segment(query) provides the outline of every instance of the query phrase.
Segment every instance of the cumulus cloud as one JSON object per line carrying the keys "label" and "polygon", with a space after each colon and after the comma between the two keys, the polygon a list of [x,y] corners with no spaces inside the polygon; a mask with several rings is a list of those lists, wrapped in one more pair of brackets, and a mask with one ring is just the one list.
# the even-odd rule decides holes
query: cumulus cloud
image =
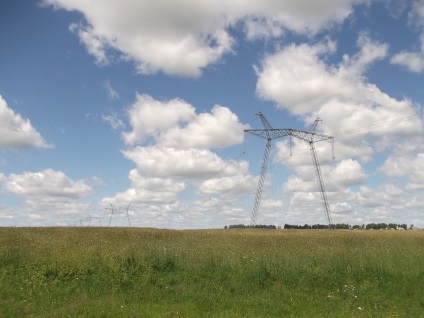
{"label": "cumulus cloud", "polygon": [[182,181],[178,181],[168,178],[162,178],[154,177],[146,178],[141,175],[138,170],[134,169],[130,171],[129,178],[133,186],[124,192],[118,193],[113,197],[109,197],[102,199],[102,203],[123,204],[157,203],[172,202],[176,200],[179,193],[181,193],[185,188],[185,183]]}
{"label": "cumulus cloud", "polygon": [[150,96],[145,94],[137,94],[135,103],[128,109],[128,117],[133,131],[123,133],[122,136],[126,144],[133,145],[142,143],[150,137],[155,139],[159,137],[162,131],[168,130],[182,123],[187,122],[195,117],[195,108],[182,100],[178,99],[173,99],[169,101],[163,102],[154,99]]}
{"label": "cumulus cloud", "polygon": [[243,171],[247,171],[247,162],[243,161],[240,162],[231,160],[227,162],[211,151],[206,149],[179,149],[167,147],[143,147],[139,146],[132,149],[123,151],[124,156],[136,163],[138,170],[147,176],[183,178],[205,178],[213,176],[227,176],[236,175]]}
{"label": "cumulus cloud", "polygon": [[409,190],[424,190],[424,153],[418,153],[415,157],[408,154],[401,156],[392,156],[388,158],[380,168],[381,172],[390,177],[398,177],[396,178],[405,177],[409,180],[406,188]]}
{"label": "cumulus cloud", "polygon": [[[92,194],[92,188],[86,181],[82,180],[73,181],[62,172],[51,169],[47,169],[37,172],[24,172],[20,174],[12,174],[3,177],[1,181],[5,192],[10,194],[14,194],[23,198],[26,205],[25,210],[20,212],[27,217],[35,220],[40,224],[44,224],[47,222],[50,224],[57,224],[54,218],[60,215],[65,218],[68,217],[68,222],[74,217],[82,212],[89,210],[89,204],[82,202],[82,199]],[[66,222],[61,224],[67,224]]]}
{"label": "cumulus cloud", "polygon": [[86,21],[72,24],[70,28],[77,35],[98,64],[104,65],[110,63],[115,52],[120,52],[121,58],[133,61],[139,72],[146,74],[162,71],[168,74],[175,74],[187,76],[198,76],[205,67],[220,60],[222,56],[234,50],[235,39],[230,35],[232,29],[239,25],[245,25],[245,30],[248,38],[279,36],[286,30],[302,34],[315,34],[321,30],[342,22],[350,15],[355,5],[368,2],[368,0],[321,0],[312,2],[304,0],[275,1],[271,0],[225,1],[207,1],[179,0],[164,4],[156,1],[123,1],[99,0],[90,2],[66,0],[44,0],[43,4],[54,8],[81,12],[84,16]]}
{"label": "cumulus cloud", "polygon": [[[292,44],[265,58],[257,69],[257,93],[261,98],[276,102],[279,108],[286,109],[292,113],[301,117],[307,124],[311,124],[318,115],[323,121],[324,132],[336,137],[354,150],[364,140],[358,137],[369,135],[379,136],[380,148],[387,146],[387,138],[418,137],[423,131],[423,123],[419,118],[417,109],[409,99],[397,100],[380,91],[376,85],[368,82],[365,74],[371,64],[387,56],[388,45],[372,41],[367,35],[363,34],[358,39],[359,52],[353,56],[344,56],[342,61],[336,65],[328,63],[326,58],[336,50],[336,44],[330,41],[314,45],[303,44],[299,45]],[[406,116],[408,120],[399,120]],[[349,156],[356,155],[352,151]]]}
{"label": "cumulus cloud", "polygon": [[229,109],[222,106],[216,105],[212,108],[211,113],[203,113],[198,115],[184,127],[179,126],[169,129],[156,140],[158,144],[172,147],[193,148],[223,148],[242,143],[244,138],[244,134],[243,130],[248,128],[248,125],[244,125],[239,122],[237,116]]}
{"label": "cumulus cloud", "polygon": [[88,52],[94,57],[97,64],[101,66],[108,65],[110,62],[110,57],[108,56],[107,49],[106,38],[100,34],[97,34],[95,30],[90,26],[84,26],[76,23],[72,23],[69,27],[70,31],[75,32],[79,37],[81,43],[84,44]]}
{"label": "cumulus cloud", "polygon": [[241,143],[244,138],[244,129],[249,126],[240,123],[238,117],[228,108],[216,105],[208,112],[197,114],[195,107],[180,99],[174,99],[163,101],[159,101],[146,94],[137,94],[135,103],[126,111],[132,131],[122,132],[122,136],[127,148],[121,151],[124,157],[135,163],[136,167],[130,173],[131,187],[125,191],[103,199],[101,203],[113,202],[141,204],[144,209],[153,209],[153,205],[159,209],[156,213],[166,213],[166,206],[160,206],[160,202],[167,202],[168,206],[178,201],[178,197],[189,186],[200,196],[210,195],[225,196],[232,194],[242,195],[252,191],[252,186],[256,179],[248,175],[248,162],[235,160],[225,160],[212,151],[213,148],[225,148]]}
{"label": "cumulus cloud", "polygon": [[247,18],[244,22],[244,26],[245,32],[247,39],[252,40],[260,39],[265,38],[263,39],[274,37],[280,37],[284,33],[284,29],[282,25],[277,20],[271,19],[260,18],[252,16]]}
{"label": "cumulus cloud", "polygon": [[348,160],[343,160],[337,164],[337,165],[333,170],[331,174],[331,179],[332,183],[345,187],[350,186],[359,185],[363,183],[366,179],[367,175],[360,164],[356,161],[351,159],[346,159]]}
{"label": "cumulus cloud", "polygon": [[420,73],[424,71],[424,53],[422,52],[402,52],[397,54],[391,59],[391,63],[401,65],[406,67],[411,71],[416,73]]}
{"label": "cumulus cloud", "polygon": [[424,1],[414,1],[411,6],[409,14],[409,19],[410,23],[413,27],[417,27],[421,32],[419,39],[421,45],[417,50],[413,51],[403,51],[395,55],[391,59],[391,63],[403,66],[410,70],[411,72],[420,73],[424,71]]}
{"label": "cumulus cloud", "polygon": [[338,65],[331,65],[327,63],[325,57],[335,52],[337,48],[336,43],[330,40],[315,45],[303,44],[298,45],[292,44],[265,58],[257,69],[258,80],[256,89],[258,94],[261,98],[277,102],[278,106],[290,110],[293,114],[300,115],[318,110],[321,105],[333,100],[348,101],[355,103],[366,100],[370,93],[375,87],[365,81],[364,72],[371,63],[386,56],[388,47],[386,44],[374,43],[365,35],[361,35],[358,39],[359,53],[352,57],[345,55],[342,62]]}
{"label": "cumulus cloud", "polygon": [[[367,179],[367,175],[361,165],[357,161],[350,159],[339,161],[334,167],[328,166],[322,166],[320,170],[326,186],[326,189],[331,192],[343,190],[352,186],[360,185]],[[285,191],[295,192],[300,191],[308,191],[310,192],[319,191],[315,175],[315,167],[311,164],[303,165],[296,169],[296,175],[289,177],[284,186]]]}
{"label": "cumulus cloud", "polygon": [[32,147],[41,148],[51,148],[52,146],[45,141],[41,135],[31,124],[30,119],[24,119],[21,115],[16,113],[9,107],[0,94],[0,135],[2,136],[0,139],[0,147],[4,148],[15,149]]}
{"label": "cumulus cloud", "polygon": [[249,127],[240,123],[237,116],[227,108],[222,106],[217,105],[212,108],[211,113],[196,114],[193,106],[180,99],[174,99],[162,102],[154,99],[150,96],[137,94],[137,101],[128,109],[128,115],[132,131],[121,133],[126,144],[131,145],[140,144],[152,138],[157,146],[185,148],[221,148],[241,143],[244,137],[243,130]]}
{"label": "cumulus cloud", "polygon": [[84,197],[92,193],[92,188],[83,180],[73,181],[66,176],[63,172],[50,169],[46,169],[38,172],[25,172],[21,174],[10,174],[3,183],[6,190],[12,193],[28,197],[74,198],[75,199]]}
{"label": "cumulus cloud", "polygon": [[399,205],[399,198],[403,193],[402,189],[394,185],[389,184],[385,184],[376,189],[366,186],[362,186],[358,195],[357,201],[361,206],[370,207],[377,207],[395,205]]}
{"label": "cumulus cloud", "polygon": [[239,194],[254,193],[257,183],[257,179],[251,176],[247,175],[241,175],[229,177],[214,178],[208,179],[202,182],[199,187],[199,191],[204,194],[219,194],[230,195]]}
{"label": "cumulus cloud", "polygon": [[113,55],[112,51],[121,52],[122,58],[134,61],[139,72],[146,74],[162,71],[169,74],[178,74],[188,76],[198,76],[201,69],[212,63],[216,62],[222,55],[231,51],[232,39],[225,29],[227,21],[226,16],[220,9],[220,5],[214,2],[180,1],[164,4],[153,1],[144,1],[140,2],[126,1],[118,3],[112,1],[90,2],[92,3],[61,0],[46,0],[45,4],[71,11],[80,11],[85,17],[85,23],[73,24],[72,28],[77,34],[91,55],[95,57],[97,63],[102,64],[110,63]]}

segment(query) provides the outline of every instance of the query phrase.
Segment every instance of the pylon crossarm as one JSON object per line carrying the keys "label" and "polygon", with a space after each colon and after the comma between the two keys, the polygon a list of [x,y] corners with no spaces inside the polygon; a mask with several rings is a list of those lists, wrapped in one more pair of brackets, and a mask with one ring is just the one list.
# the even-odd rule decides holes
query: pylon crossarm
{"label": "pylon crossarm", "polygon": [[318,142],[331,139],[334,139],[334,137],[326,135],[314,133],[306,131],[291,129],[291,131],[290,135],[297,138],[309,143],[310,142]]}
{"label": "pylon crossarm", "polygon": [[245,133],[248,133],[256,136],[266,140],[271,139],[275,139],[280,138],[291,135],[291,133],[290,129],[247,129],[249,130],[244,130]]}
{"label": "pylon crossarm", "polygon": [[293,129],[277,129],[271,128],[273,129],[248,129],[243,131],[256,136],[266,140],[271,139],[275,139],[284,137],[288,136],[292,136],[299,139],[309,143],[309,142],[313,141],[314,142],[318,142],[334,138],[334,137],[326,135],[314,133],[306,131],[299,130]]}
{"label": "pylon crossarm", "polygon": [[293,129],[273,129],[269,131],[270,138],[275,139],[285,137],[290,135],[292,134],[291,130]]}
{"label": "pylon crossarm", "polygon": [[262,129],[247,129],[249,130],[244,130],[245,133],[248,133],[256,136],[266,140],[268,139],[267,132],[266,130]]}

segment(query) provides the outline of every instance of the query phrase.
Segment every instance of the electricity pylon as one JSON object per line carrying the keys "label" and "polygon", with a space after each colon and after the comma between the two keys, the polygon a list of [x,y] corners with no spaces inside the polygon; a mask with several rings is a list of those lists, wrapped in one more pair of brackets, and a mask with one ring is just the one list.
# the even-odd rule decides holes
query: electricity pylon
{"label": "electricity pylon", "polygon": [[128,224],[131,228],[131,224],[129,216],[130,204],[129,204],[125,207],[117,207],[115,206],[111,203],[109,203],[111,207],[109,208],[105,208],[105,209],[110,211],[110,216],[108,226],[109,228],[110,226],[113,214],[118,214],[116,213],[124,212],[126,215],[128,222]]}
{"label": "electricity pylon", "polygon": [[320,119],[316,119],[310,131],[305,131],[294,129],[274,129],[263,114],[260,112],[255,115],[259,116],[264,127],[264,129],[248,129],[243,132],[254,135],[263,139],[267,140],[264,156],[262,161],[260,178],[259,178],[257,190],[255,196],[255,201],[252,212],[251,219],[251,225],[256,225],[257,217],[260,205],[263,188],[265,178],[271,149],[272,140],[288,136],[297,138],[305,142],[309,143],[311,155],[315,166],[315,172],[317,179],[324,209],[328,224],[331,228],[332,221],[324,184],[314,144],[316,142],[332,139],[334,143],[334,137],[316,133],[316,128]]}

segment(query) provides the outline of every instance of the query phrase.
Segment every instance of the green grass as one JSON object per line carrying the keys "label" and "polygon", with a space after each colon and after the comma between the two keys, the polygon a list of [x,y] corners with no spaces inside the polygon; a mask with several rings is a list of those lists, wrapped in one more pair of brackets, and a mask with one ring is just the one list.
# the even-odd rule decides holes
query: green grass
{"label": "green grass", "polygon": [[281,230],[213,230],[181,231],[127,228],[0,228],[0,317],[424,317],[424,232],[415,231]]}

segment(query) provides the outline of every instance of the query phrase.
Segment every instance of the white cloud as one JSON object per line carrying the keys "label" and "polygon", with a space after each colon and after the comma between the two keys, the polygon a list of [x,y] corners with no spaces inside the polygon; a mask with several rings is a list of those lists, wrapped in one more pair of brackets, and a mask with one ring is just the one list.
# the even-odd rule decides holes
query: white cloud
{"label": "white cloud", "polygon": [[[358,161],[350,158],[332,158],[331,142],[323,141],[314,145],[315,149],[321,169],[321,173],[325,182],[328,186],[327,190],[332,191],[343,189],[350,186],[362,184],[366,179],[367,175]],[[294,170],[296,175],[289,178],[285,186],[287,191],[302,191],[303,188],[306,191],[317,191],[318,189],[315,179],[315,169],[313,164],[309,145],[305,143],[295,142],[291,151],[293,155],[290,156],[289,144],[286,142],[278,142],[276,145],[276,153],[274,158],[275,162],[283,164],[285,166]]]}
{"label": "white cloud", "polygon": [[134,204],[147,203],[154,204],[166,202],[175,202],[179,193],[181,193],[185,188],[185,182],[173,180],[169,178],[162,178],[154,177],[148,178],[141,176],[139,172],[135,169],[130,171],[129,178],[132,183],[132,187],[121,193],[117,193],[114,197],[101,199],[103,204],[109,203],[116,204]]}
{"label": "white cloud", "polygon": [[86,181],[82,180],[73,181],[66,176],[63,172],[50,169],[46,169],[38,172],[24,172],[20,174],[11,174],[2,178],[3,189],[8,193],[17,195],[23,198],[25,203],[25,207],[20,209],[20,217],[28,217],[36,222],[30,224],[45,224],[66,225],[73,221],[78,215],[89,210],[90,205],[80,200],[92,194],[92,189]]}
{"label": "white cloud", "polygon": [[87,27],[74,23],[69,26],[70,31],[75,32],[79,36],[80,42],[84,44],[90,54],[94,56],[95,62],[99,65],[108,65],[110,62],[110,58],[106,52],[107,48],[107,39],[101,35],[97,34],[93,28],[89,26]]}
{"label": "white cloud", "polygon": [[94,175],[91,179],[93,183],[93,184],[98,185],[106,185],[106,183],[102,178],[95,176]]}
{"label": "white cloud", "polygon": [[187,122],[196,116],[194,107],[179,99],[175,99],[165,102],[161,102],[154,99],[151,96],[143,94],[137,94],[135,103],[129,108],[128,113],[130,124],[132,128],[132,132],[125,132],[121,135],[127,145],[133,145],[142,143],[148,139],[149,137],[158,138],[161,133],[176,126],[180,123]]}
{"label": "white cloud", "polygon": [[[165,101],[158,101],[145,94],[137,94],[136,102],[128,109],[127,114],[132,130],[121,134],[128,148],[122,151],[124,157],[134,162],[137,168],[130,171],[131,188],[101,200],[101,204],[136,204],[138,208],[160,217],[165,213],[170,213],[170,207],[181,216],[180,221],[195,211],[199,213],[204,212],[211,207],[210,202],[204,205],[202,197],[214,195],[221,212],[226,211],[230,215],[234,215],[233,209],[242,201],[242,196],[253,191],[256,183],[255,178],[248,175],[248,165],[247,161],[224,160],[209,148],[225,148],[242,142],[244,137],[243,129],[249,127],[240,123],[237,116],[226,107],[215,105],[210,112],[198,114],[193,106],[180,99],[173,99]],[[193,200],[188,209],[179,198],[186,195],[185,191],[187,187]]]}
{"label": "white cloud", "polygon": [[79,11],[84,15],[85,21],[78,24],[73,23],[70,28],[76,33],[91,55],[95,57],[96,62],[103,65],[110,63],[113,52],[120,52],[123,58],[134,61],[139,72],[147,74],[160,71],[170,74],[189,76],[198,76],[203,68],[220,60],[222,56],[233,50],[235,40],[230,36],[231,29],[245,22],[247,37],[252,38],[260,36],[280,36],[283,29],[304,34],[315,34],[321,30],[342,22],[351,14],[354,5],[370,2],[366,0],[338,0],[300,1],[296,0],[282,1],[267,0],[229,1],[211,1],[179,0],[165,3],[154,1],[122,1],[118,2],[111,0],[103,1],[43,0],[44,5],[71,11]]}
{"label": "white cloud", "polygon": [[367,99],[370,94],[369,90],[376,88],[366,83],[363,74],[371,62],[385,57],[388,47],[384,44],[374,43],[363,34],[357,39],[360,52],[352,58],[346,55],[340,65],[330,65],[326,63],[325,57],[335,52],[337,44],[329,40],[321,44],[313,45],[304,44],[298,45],[292,44],[271,55],[267,56],[257,70],[258,79],[257,84],[257,94],[264,99],[275,101],[280,108],[285,108],[294,114],[301,115],[319,110],[320,105],[336,100],[343,102],[349,101],[353,103],[357,103]]}
{"label": "white cloud", "polygon": [[412,162],[411,158],[407,158],[403,157],[400,158],[396,157],[389,157],[385,162],[380,168],[380,171],[391,177],[399,177],[404,176],[408,174],[413,170],[411,166],[411,162]]}
{"label": "white cloud", "polygon": [[11,149],[32,147],[43,148],[50,148],[53,146],[46,142],[31,124],[30,119],[24,119],[21,115],[16,113],[10,108],[0,94],[0,147],[5,148],[11,148]]}
{"label": "white cloud", "polygon": [[[322,178],[327,190],[327,191],[334,192],[343,191],[352,186],[360,185],[367,179],[367,175],[360,164],[357,161],[350,159],[339,161],[334,167],[327,165],[321,165],[320,168]],[[285,191],[295,192],[300,191],[314,192],[319,190],[316,178],[315,167],[311,164],[309,159],[309,164],[304,164],[296,168],[296,175],[289,177],[284,186]]]}
{"label": "white cloud", "polygon": [[406,67],[411,71],[416,73],[420,73],[424,71],[424,53],[420,52],[402,52],[397,54],[391,59],[391,63],[401,65]]}
{"label": "white cloud", "polygon": [[32,197],[25,200],[27,207],[28,211],[33,211],[29,215],[37,216],[45,220],[42,224],[57,224],[58,220],[64,222],[63,225],[69,225],[69,222],[65,221],[73,221],[76,217],[81,215],[90,211],[91,207],[88,203],[85,203],[80,201],[62,198],[52,197],[34,198]]}
{"label": "white cloud", "polygon": [[254,193],[257,183],[257,179],[251,176],[247,175],[236,175],[238,176],[215,178],[213,178],[203,181],[199,187],[199,191],[203,194],[215,194],[230,195],[239,194]]}
{"label": "white cloud", "polygon": [[112,86],[110,80],[107,80],[103,82],[103,86],[107,93],[109,98],[112,100],[117,99],[119,98],[119,94]]}
{"label": "white cloud", "polygon": [[389,157],[385,162],[380,168],[379,170],[388,176],[393,177],[407,177],[408,181],[407,190],[424,190],[424,153],[419,153],[414,157],[410,155],[396,156]]}
{"label": "white cloud", "polygon": [[383,3],[389,15],[394,18],[398,18],[408,9],[410,5],[410,1],[394,0],[387,0],[383,2]]}
{"label": "white cloud", "polygon": [[119,117],[119,115],[112,113],[113,114],[103,115],[102,116],[102,120],[110,125],[112,129],[116,130],[125,128],[125,124]]}
{"label": "white cloud", "polygon": [[409,15],[409,19],[411,26],[420,28],[421,34],[419,40],[421,45],[417,50],[413,51],[403,51],[395,55],[391,59],[391,63],[399,65],[404,66],[412,72],[419,73],[424,71],[424,1],[414,1],[410,9]]}
{"label": "white cloud", "polygon": [[261,18],[256,17],[252,16],[253,17],[248,17],[245,21],[245,30],[246,36],[249,40],[262,39],[260,38],[280,37],[284,33],[284,29],[282,25],[277,20]]}
{"label": "white cloud", "polygon": [[[284,186],[284,190],[290,192],[311,192],[318,191],[318,186],[317,188],[316,182],[314,178],[307,178],[306,180],[296,175],[292,175],[294,176],[290,176]],[[308,169],[312,172],[314,171],[310,169]]]}
{"label": "white cloud", "polygon": [[361,206],[370,207],[378,207],[396,205],[398,205],[402,202],[398,199],[403,195],[402,189],[396,186],[389,184],[385,184],[376,189],[366,186],[362,186],[358,195],[357,201]]}
{"label": "white cloud", "polygon": [[359,145],[371,141],[360,137],[367,136],[378,136],[379,149],[384,149],[388,144],[388,139],[399,138],[417,138],[424,130],[423,124],[418,116],[418,111],[410,100],[396,100],[378,89],[375,85],[367,81],[365,73],[372,63],[387,56],[388,45],[373,42],[365,35],[361,35],[358,40],[359,52],[352,57],[345,55],[339,65],[331,65],[325,59],[335,51],[335,44],[330,41],[315,45],[291,45],[265,58],[260,67],[257,68],[257,94],[262,98],[276,102],[279,108],[286,109],[292,113],[301,117],[310,125],[317,115],[323,120],[324,133],[334,136],[345,144],[343,151],[353,150],[346,156],[356,156],[355,150]]}
{"label": "white cloud", "polygon": [[367,1],[352,1],[348,0],[336,1],[332,0],[306,1],[298,1],[294,0],[286,1],[260,1],[256,0],[251,2],[253,6],[250,15],[264,17],[268,19],[274,18],[287,29],[300,33],[309,34],[314,34],[323,29],[328,28],[337,23],[341,22],[348,17],[352,12],[352,6],[356,4],[369,2]]}
{"label": "white cloud", "polygon": [[27,197],[35,197],[40,198],[44,197],[53,198],[65,198],[78,199],[90,195],[92,191],[91,187],[83,180],[73,181],[66,176],[63,172],[50,169],[46,169],[38,172],[26,172],[19,174],[10,174],[4,182],[4,186],[7,191],[19,195]]}
{"label": "white cloud", "polygon": [[[331,212],[336,214],[347,213],[352,212],[353,208],[352,207],[349,203],[345,202],[340,202],[332,206]],[[341,223],[340,220],[339,223]],[[338,215],[337,216],[338,218]]]}
{"label": "white cloud", "polygon": [[243,130],[249,127],[238,122],[238,118],[230,109],[217,105],[212,108],[211,113],[203,113],[196,116],[193,120],[183,127],[179,126],[170,129],[156,139],[158,144],[172,147],[189,148],[222,148],[242,143],[244,139],[244,134]]}
{"label": "white cloud", "polygon": [[211,113],[204,113],[197,115],[194,107],[182,100],[178,99],[174,99],[162,102],[154,99],[150,96],[137,94],[137,100],[128,111],[128,117],[133,131],[121,133],[126,144],[131,145],[140,144],[151,138],[160,146],[182,148],[221,148],[241,143],[244,137],[243,130],[249,127],[240,123],[237,116],[227,108],[217,105],[212,108]]}
{"label": "white cloud", "polygon": [[7,221],[14,220],[16,216],[16,211],[12,208],[4,206],[0,206],[0,221],[5,222],[3,221]]}
{"label": "white cloud", "polygon": [[331,172],[331,175],[329,181],[333,184],[335,184],[343,187],[347,187],[361,184],[367,179],[367,175],[364,171],[360,164],[356,161],[351,159],[341,161]]}
{"label": "white cloud", "polygon": [[[387,184],[374,187],[360,186],[358,191],[353,191],[349,188],[342,191],[328,193],[328,200],[330,204],[330,212],[334,223],[362,224],[383,222],[388,223],[389,222],[414,224],[421,223],[420,209],[424,206],[420,193],[405,190],[404,188],[391,184]],[[321,199],[318,192],[306,192],[302,191],[293,193],[292,199],[287,214],[286,223],[298,223],[308,219],[308,224],[315,223],[325,223],[325,215],[322,207],[319,203]]]}
{"label": "white cloud", "polygon": [[247,171],[247,162],[243,161],[239,162],[232,160],[226,162],[214,153],[209,150],[203,149],[179,149],[167,147],[142,147],[138,146],[133,149],[123,151],[124,156],[137,164],[137,168],[143,176],[151,176],[164,178],[168,177],[177,178],[193,178],[198,179],[216,176],[227,176],[236,175],[243,171]]}
{"label": "white cloud", "polygon": [[183,0],[165,4],[154,1],[122,1],[118,4],[114,1],[105,1],[88,3],[83,1],[49,0],[43,2],[71,11],[76,10],[84,14],[87,23],[73,24],[72,29],[76,31],[89,52],[93,55],[98,63],[103,64],[109,63],[111,59],[110,54],[111,48],[121,53],[123,57],[135,62],[138,71],[147,74],[162,71],[169,74],[178,74],[188,76],[198,76],[202,68],[219,60],[222,55],[231,51],[232,39],[225,30],[227,15],[221,11],[219,3],[200,1],[189,1]]}

